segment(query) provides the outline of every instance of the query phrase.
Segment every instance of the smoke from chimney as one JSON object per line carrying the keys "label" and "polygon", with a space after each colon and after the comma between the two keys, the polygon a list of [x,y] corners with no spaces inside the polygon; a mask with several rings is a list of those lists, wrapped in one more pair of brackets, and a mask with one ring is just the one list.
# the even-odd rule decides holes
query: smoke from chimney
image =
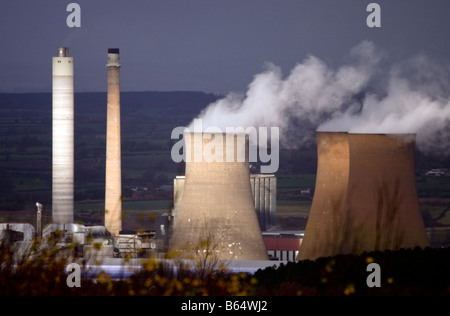
{"label": "smoke from chimney", "polygon": [[417,56],[392,67],[386,72],[381,71],[384,54],[378,51],[372,42],[364,41],[351,50],[348,63],[334,70],[317,57],[311,55],[293,68],[288,76],[284,78],[281,69],[275,65],[268,63],[262,73],[256,75],[250,84],[245,95],[232,93],[208,106],[199,116],[203,121],[204,129],[213,126],[221,128],[236,126],[248,127],[275,126],[280,128],[282,145],[290,147],[300,147],[313,141],[315,130],[324,131],[340,131],[360,133],[417,133],[417,144],[420,149],[427,150],[437,146],[441,152],[448,147],[450,138],[450,83],[449,79],[450,68],[438,65],[424,56]]}

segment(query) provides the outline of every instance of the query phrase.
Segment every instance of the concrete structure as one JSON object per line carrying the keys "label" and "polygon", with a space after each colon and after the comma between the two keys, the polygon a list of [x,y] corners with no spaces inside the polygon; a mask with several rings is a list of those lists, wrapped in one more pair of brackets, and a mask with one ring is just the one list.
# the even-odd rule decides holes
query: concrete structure
{"label": "concrete structure", "polygon": [[113,236],[118,236],[122,228],[122,200],[121,167],[121,135],[120,112],[120,60],[119,49],[108,49],[107,80],[108,85],[107,102],[107,132],[106,155],[106,174],[105,197],[105,226]]}
{"label": "concrete structure", "polygon": [[259,224],[262,231],[267,230],[276,225],[276,216],[277,194],[277,179],[275,175],[261,174],[252,174],[250,177],[250,181],[252,193],[254,201],[255,209],[257,216],[259,220]]}
{"label": "concrete structure", "polygon": [[318,132],[317,136],[318,152],[318,166],[315,193],[298,260],[313,259],[339,254],[358,253],[366,251],[421,247],[425,247],[429,245],[419,207],[415,182],[414,163],[415,135],[407,134],[391,135],[367,134],[327,133]]}
{"label": "concrete structure", "polygon": [[[236,156],[238,143],[238,136],[221,134],[186,133],[185,137],[186,163],[186,177],[182,200],[175,224],[170,246],[171,251],[180,251],[182,258],[187,259],[203,258],[206,253],[210,252],[217,258],[221,260],[267,260],[268,258],[255,210],[250,185],[249,162],[247,149],[242,163]],[[216,159],[201,159],[203,160],[193,159],[194,155],[201,157],[203,152],[209,149],[214,153]],[[227,152],[232,150],[234,150],[235,157],[234,161],[227,160]],[[244,146],[248,149],[248,138],[246,136]],[[222,143],[215,141],[223,139]]]}
{"label": "concrete structure", "polygon": [[[276,210],[277,188],[277,180],[275,175],[261,174],[250,174],[250,184],[256,212],[261,230],[264,231],[276,225]],[[177,176],[174,180],[174,189],[173,193],[174,205],[172,213],[175,221],[181,205],[185,181],[185,176]]]}
{"label": "concrete structure", "polygon": [[176,222],[178,217],[179,209],[180,209],[183,196],[183,194],[185,183],[185,176],[178,176],[174,179],[173,200],[173,207],[172,211],[173,221],[174,226]]}
{"label": "concrete structure", "polygon": [[68,224],[74,222],[74,114],[74,73],[73,58],[69,56],[69,49],[62,47],[58,49],[58,56],[53,58],[53,79],[52,83],[53,89],[52,105],[53,103],[52,150],[52,222],[55,224]]}
{"label": "concrete structure", "polygon": [[42,219],[43,205],[38,202],[36,204],[37,209],[36,224],[36,238],[39,239],[42,237]]}
{"label": "concrete structure", "polygon": [[155,229],[156,233],[156,253],[162,253],[166,254],[168,250],[171,236],[173,231],[173,215],[166,213],[164,213],[156,217]]}

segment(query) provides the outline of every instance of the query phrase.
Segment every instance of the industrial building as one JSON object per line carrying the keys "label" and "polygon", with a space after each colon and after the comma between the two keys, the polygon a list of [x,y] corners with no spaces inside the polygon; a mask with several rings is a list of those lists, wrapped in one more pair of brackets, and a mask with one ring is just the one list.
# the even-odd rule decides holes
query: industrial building
{"label": "industrial building", "polygon": [[303,231],[272,231],[270,232],[263,232],[263,237],[264,241],[270,260],[277,261],[290,261],[294,262],[297,261],[298,254],[300,249],[304,233]]}
{"label": "industrial building", "polygon": [[265,231],[275,226],[276,226],[276,216],[277,194],[277,180],[275,175],[271,174],[270,175],[264,174],[252,174],[250,177],[250,181],[255,207],[261,230]]}
{"label": "industrial building", "polygon": [[20,223],[0,223],[0,240],[5,240],[8,242],[31,242],[35,237],[35,229],[32,225],[28,224]]}
{"label": "industrial building", "polygon": [[425,247],[429,245],[419,207],[415,181],[414,165],[415,135],[407,134],[357,134],[326,132],[317,132],[318,154],[318,166],[315,193],[298,260],[313,259],[341,254],[356,253],[379,250],[395,250],[403,248]]}

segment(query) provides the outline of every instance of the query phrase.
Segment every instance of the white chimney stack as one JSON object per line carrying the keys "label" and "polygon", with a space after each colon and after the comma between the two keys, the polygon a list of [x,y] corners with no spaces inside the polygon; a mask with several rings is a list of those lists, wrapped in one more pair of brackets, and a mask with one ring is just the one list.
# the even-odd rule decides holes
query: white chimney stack
{"label": "white chimney stack", "polygon": [[53,96],[52,101],[53,111],[52,142],[53,146],[52,153],[52,204],[53,224],[66,224],[73,223],[74,219],[74,76],[73,58],[69,56],[69,49],[61,46],[58,50],[58,57],[53,57]]}

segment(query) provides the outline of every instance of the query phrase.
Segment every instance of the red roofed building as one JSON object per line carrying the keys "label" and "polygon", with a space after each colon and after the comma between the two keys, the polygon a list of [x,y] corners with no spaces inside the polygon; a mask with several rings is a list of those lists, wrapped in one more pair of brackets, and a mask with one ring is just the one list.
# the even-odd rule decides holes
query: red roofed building
{"label": "red roofed building", "polygon": [[263,237],[264,241],[270,260],[287,261],[296,261],[298,253],[303,237],[303,231],[281,231],[279,232],[263,232]]}

